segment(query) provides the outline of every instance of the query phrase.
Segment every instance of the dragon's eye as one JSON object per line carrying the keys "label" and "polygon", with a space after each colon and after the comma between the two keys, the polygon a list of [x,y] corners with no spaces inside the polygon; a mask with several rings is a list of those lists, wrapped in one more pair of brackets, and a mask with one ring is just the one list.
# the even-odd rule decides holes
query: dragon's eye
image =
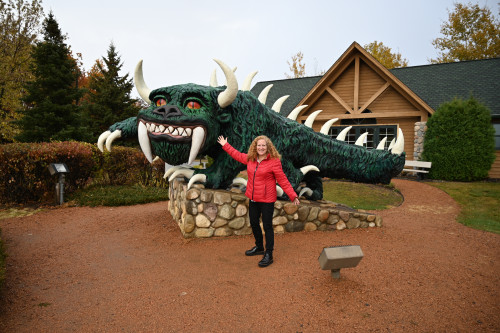
{"label": "dragon's eye", "polygon": [[192,109],[199,109],[201,108],[201,104],[199,102],[195,101],[189,101],[187,104],[187,108]]}
{"label": "dragon's eye", "polygon": [[157,99],[155,103],[157,107],[162,106],[167,104],[165,99],[161,98]]}

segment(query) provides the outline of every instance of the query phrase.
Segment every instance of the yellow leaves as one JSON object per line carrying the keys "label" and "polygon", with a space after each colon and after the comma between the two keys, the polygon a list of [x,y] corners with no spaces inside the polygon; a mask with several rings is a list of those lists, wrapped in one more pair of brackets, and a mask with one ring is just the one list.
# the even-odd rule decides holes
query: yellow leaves
{"label": "yellow leaves", "polygon": [[482,8],[477,4],[473,5],[469,3],[468,5],[456,3],[453,12],[449,12],[448,21],[443,23],[441,27],[441,33],[444,37],[434,39],[431,44],[437,49],[441,51],[438,59],[431,59],[431,63],[440,63],[460,61],[492,58],[500,56],[500,24],[498,20],[486,6]]}
{"label": "yellow leaves", "polygon": [[286,78],[300,78],[305,76],[306,75],[305,70],[305,64],[302,63],[303,59],[303,53],[300,51],[291,57],[292,64],[288,60],[287,63],[289,66],[290,71],[292,75],[285,73]]}
{"label": "yellow leaves", "polygon": [[401,53],[392,53],[391,48],[386,46],[381,42],[374,41],[374,42],[364,45],[364,49],[368,52],[376,59],[385,67],[389,69],[401,67],[408,67],[408,60],[402,57]]}

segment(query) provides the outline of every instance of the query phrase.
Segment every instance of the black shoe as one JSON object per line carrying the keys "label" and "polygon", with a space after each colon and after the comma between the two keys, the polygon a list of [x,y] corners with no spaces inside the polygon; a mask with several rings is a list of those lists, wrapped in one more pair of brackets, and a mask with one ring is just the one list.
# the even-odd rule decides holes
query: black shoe
{"label": "black shoe", "polygon": [[247,256],[251,256],[260,255],[264,254],[265,252],[263,248],[259,248],[256,246],[255,245],[252,249],[245,251],[245,255]]}
{"label": "black shoe", "polygon": [[258,264],[259,267],[266,267],[273,263],[273,258],[272,253],[268,252],[266,252],[263,258]]}

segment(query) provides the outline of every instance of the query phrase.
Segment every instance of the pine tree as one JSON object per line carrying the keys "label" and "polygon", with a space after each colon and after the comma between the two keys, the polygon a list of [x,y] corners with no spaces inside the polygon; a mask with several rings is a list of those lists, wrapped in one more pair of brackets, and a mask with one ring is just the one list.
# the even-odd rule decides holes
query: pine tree
{"label": "pine tree", "polygon": [[71,55],[70,47],[65,44],[66,37],[62,33],[54,16],[51,12],[43,23],[43,41],[37,43],[32,52],[33,61],[31,68],[34,77],[33,81],[26,84],[25,88],[27,93],[23,99],[24,107],[21,111],[23,117],[19,122],[21,132],[17,139],[26,142],[38,142],[56,140],[85,140],[88,136],[87,131],[82,125],[80,108],[77,104],[84,91],[76,86],[80,73],[75,60]]}
{"label": "pine tree", "polygon": [[127,118],[136,116],[140,108],[137,100],[131,98],[130,94],[134,84],[128,74],[120,77],[119,73],[123,65],[119,56],[113,43],[111,43],[108,49],[106,57],[96,61],[92,73],[89,78],[89,93],[86,100],[89,102],[85,105],[88,124],[95,142],[100,134],[108,129],[110,125]]}

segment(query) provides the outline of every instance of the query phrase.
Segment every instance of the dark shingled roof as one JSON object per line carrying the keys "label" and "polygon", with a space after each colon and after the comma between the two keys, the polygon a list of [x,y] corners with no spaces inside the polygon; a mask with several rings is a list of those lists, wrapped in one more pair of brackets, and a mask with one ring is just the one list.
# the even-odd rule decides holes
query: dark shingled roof
{"label": "dark shingled roof", "polygon": [[251,90],[257,97],[264,88],[270,84],[274,84],[270,91],[265,104],[271,108],[275,101],[281,97],[286,95],[290,95],[283,104],[280,111],[281,115],[287,116],[297,105],[302,99],[313,87],[321,78],[323,76],[316,76],[312,77],[308,77],[292,79],[258,82]]}
{"label": "dark shingled roof", "polygon": [[491,111],[492,116],[500,116],[500,58],[487,59],[450,63],[438,64],[392,69],[390,71],[409,88],[414,92],[432,108],[435,110],[443,103],[451,100],[456,97],[466,99],[472,96],[488,107]]}
{"label": "dark shingled roof", "polygon": [[[440,64],[426,65],[393,69],[389,71],[394,75],[431,107],[435,110],[443,103],[451,100],[456,97],[467,99],[472,95],[490,109],[493,117],[500,117],[500,58],[487,59]],[[287,116],[322,77],[320,76],[259,82],[250,90],[257,96],[268,84],[274,84],[269,93],[266,103],[270,108],[277,99],[285,95],[290,95],[283,105],[280,113]]]}

